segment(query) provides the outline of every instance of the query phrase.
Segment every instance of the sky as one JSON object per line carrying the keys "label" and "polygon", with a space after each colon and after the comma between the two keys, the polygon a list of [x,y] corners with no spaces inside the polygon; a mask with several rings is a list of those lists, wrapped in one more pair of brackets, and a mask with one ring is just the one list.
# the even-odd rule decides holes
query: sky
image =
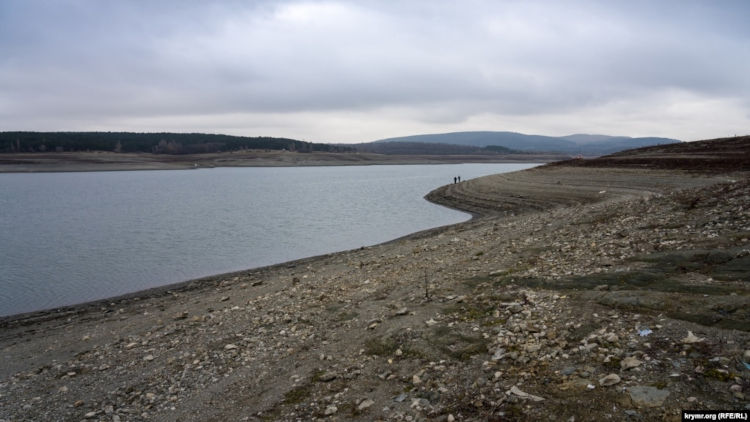
{"label": "sky", "polygon": [[315,142],[365,142],[395,136],[477,130],[494,130],[558,136],[581,133],[633,136],[662,136],[687,141],[750,134],[750,0],[575,1],[493,0],[358,1],[30,0],[0,0],[0,131],[162,131],[286,137]]}

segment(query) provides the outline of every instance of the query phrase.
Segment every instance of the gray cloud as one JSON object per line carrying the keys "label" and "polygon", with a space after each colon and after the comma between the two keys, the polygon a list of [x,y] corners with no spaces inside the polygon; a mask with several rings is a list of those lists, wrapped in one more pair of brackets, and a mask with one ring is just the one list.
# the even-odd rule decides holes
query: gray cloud
{"label": "gray cloud", "polygon": [[[724,134],[694,118],[698,114],[724,123],[728,132],[749,127],[750,81],[750,31],[742,18],[750,15],[750,5],[743,1],[587,2],[520,1],[416,2],[329,2],[315,1],[255,2],[141,1],[103,2],[92,0],[47,1],[8,0],[0,3],[0,128],[46,130],[201,130],[252,135],[292,136],[328,140],[365,140],[417,131],[492,129],[557,134],[579,131],[617,130],[617,134],[670,136],[687,139]],[[671,127],[675,121],[684,121],[689,126]]]}

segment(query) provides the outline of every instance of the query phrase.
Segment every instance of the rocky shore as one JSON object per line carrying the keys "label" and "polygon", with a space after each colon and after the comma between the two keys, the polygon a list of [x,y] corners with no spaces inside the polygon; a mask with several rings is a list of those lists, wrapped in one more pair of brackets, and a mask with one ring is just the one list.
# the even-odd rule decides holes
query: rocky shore
{"label": "rocky shore", "polygon": [[98,303],[0,320],[0,421],[151,421],[382,420],[386,421],[625,420],[680,420],[681,409],[750,410],[750,177],[746,172],[555,165],[448,185],[427,195],[433,201],[472,212],[478,217],[466,223],[427,231],[380,245],[199,280]]}

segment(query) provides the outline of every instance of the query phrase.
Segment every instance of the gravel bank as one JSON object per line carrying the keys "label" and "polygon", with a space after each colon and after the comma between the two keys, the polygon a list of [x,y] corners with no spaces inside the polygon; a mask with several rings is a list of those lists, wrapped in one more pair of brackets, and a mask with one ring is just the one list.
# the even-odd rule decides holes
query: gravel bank
{"label": "gravel bank", "polygon": [[679,420],[681,409],[747,409],[750,386],[750,286],[750,180],[746,173],[699,175],[675,171],[560,167],[540,168],[448,185],[427,196],[432,200],[482,215],[469,222],[421,233],[381,245],[185,283],[181,285],[59,311],[32,314],[0,321],[0,419],[9,421],[391,420],[395,421],[576,420]]}

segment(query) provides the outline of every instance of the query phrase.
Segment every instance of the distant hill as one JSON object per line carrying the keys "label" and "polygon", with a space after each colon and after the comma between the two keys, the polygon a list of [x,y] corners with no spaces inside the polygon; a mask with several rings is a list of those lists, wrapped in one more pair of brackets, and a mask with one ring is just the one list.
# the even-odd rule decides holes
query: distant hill
{"label": "distant hill", "polygon": [[500,146],[490,146],[484,147],[438,143],[408,142],[379,142],[350,145],[358,151],[363,152],[390,155],[499,155],[516,154],[520,152]]}
{"label": "distant hill", "polygon": [[350,147],[307,142],[284,138],[262,137],[247,137],[211,134],[191,133],[141,133],[119,132],[0,132],[0,152],[8,153],[19,152],[94,151],[130,152],[168,154],[189,154],[244,150],[285,150],[303,152],[349,152],[354,150]]}
{"label": "distant hill", "polygon": [[636,138],[616,136],[578,134],[560,137],[555,137],[539,135],[529,135],[512,132],[478,131],[474,132],[462,132],[419,135],[391,138],[376,141],[373,143],[391,143],[395,142],[416,143],[447,144],[478,147],[497,146],[503,147],[513,150],[527,152],[551,152],[579,155],[594,156],[609,154],[628,149],[654,145],[668,144],[680,142],[679,140],[666,138],[650,137]]}

